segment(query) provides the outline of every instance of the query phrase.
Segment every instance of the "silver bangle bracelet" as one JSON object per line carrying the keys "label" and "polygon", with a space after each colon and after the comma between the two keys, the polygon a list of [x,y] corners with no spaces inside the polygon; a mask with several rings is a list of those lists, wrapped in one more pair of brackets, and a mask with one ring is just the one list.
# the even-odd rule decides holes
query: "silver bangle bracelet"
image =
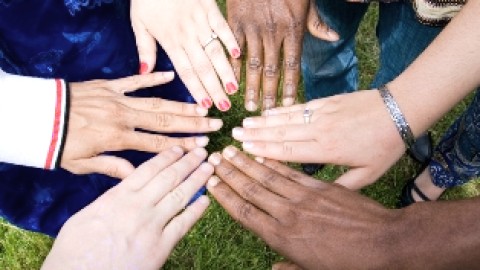
{"label": "silver bangle bracelet", "polygon": [[407,149],[411,148],[415,142],[415,139],[413,134],[408,123],[405,118],[398,105],[391,94],[386,85],[382,85],[382,86],[378,88],[380,94],[384,102],[391,117],[394,122],[399,133]]}

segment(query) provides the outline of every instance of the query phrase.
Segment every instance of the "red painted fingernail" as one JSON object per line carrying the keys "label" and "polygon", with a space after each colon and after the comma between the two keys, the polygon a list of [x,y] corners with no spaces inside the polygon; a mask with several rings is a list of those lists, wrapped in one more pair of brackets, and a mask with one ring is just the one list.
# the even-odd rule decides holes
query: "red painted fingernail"
{"label": "red painted fingernail", "polygon": [[226,85],[227,92],[228,94],[232,94],[236,92],[238,89],[238,87],[233,83],[231,82]]}
{"label": "red painted fingernail", "polygon": [[210,98],[204,98],[201,103],[201,104],[203,107],[208,109],[212,107],[213,104]]}
{"label": "red painted fingernail", "polygon": [[236,58],[240,57],[241,54],[239,49],[235,48],[236,49],[232,49],[231,53],[232,57]]}
{"label": "red painted fingernail", "polygon": [[219,109],[222,111],[228,111],[230,109],[231,105],[229,101],[225,100],[224,100],[220,102],[219,105]]}
{"label": "red painted fingernail", "polygon": [[143,74],[147,72],[148,68],[148,64],[144,62],[142,62],[140,63],[139,74]]}

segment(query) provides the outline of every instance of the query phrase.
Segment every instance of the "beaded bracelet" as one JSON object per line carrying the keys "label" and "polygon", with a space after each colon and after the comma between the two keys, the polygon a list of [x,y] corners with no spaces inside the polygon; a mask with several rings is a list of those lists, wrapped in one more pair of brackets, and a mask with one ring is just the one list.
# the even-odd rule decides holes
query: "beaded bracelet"
{"label": "beaded bracelet", "polygon": [[407,149],[409,149],[414,145],[415,139],[413,134],[408,123],[405,118],[398,105],[391,94],[386,85],[382,85],[382,86],[378,88],[380,94],[384,102],[391,117],[394,122],[401,137]]}

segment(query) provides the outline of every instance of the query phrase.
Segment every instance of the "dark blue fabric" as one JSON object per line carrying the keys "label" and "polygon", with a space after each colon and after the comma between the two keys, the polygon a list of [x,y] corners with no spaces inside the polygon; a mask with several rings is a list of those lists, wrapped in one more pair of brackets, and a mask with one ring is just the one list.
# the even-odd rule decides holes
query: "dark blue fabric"
{"label": "dark blue fabric", "polygon": [[[0,66],[4,71],[16,74],[49,78],[63,78],[71,82],[99,79],[111,79],[123,77],[138,73],[139,65],[135,41],[129,18],[129,1],[115,0],[0,0]],[[78,176],[63,170],[49,171],[0,163],[0,214],[15,225],[29,230],[36,231],[55,236],[63,224],[67,219],[117,183],[117,180],[98,174]],[[177,75],[175,80],[169,84],[138,91],[131,95],[137,96],[154,96],[192,103],[193,99]],[[129,150],[115,154],[126,158],[137,165],[154,155]],[[156,70],[173,70],[173,66],[164,51],[159,47]],[[35,113],[26,108],[26,113]],[[36,130],[31,130],[33,137]]]}

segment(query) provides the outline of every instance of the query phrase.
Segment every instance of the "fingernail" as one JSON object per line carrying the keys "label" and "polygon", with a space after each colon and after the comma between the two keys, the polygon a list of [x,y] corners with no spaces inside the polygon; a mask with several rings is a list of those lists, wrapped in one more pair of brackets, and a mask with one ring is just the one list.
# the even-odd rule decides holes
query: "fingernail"
{"label": "fingernail", "polygon": [[169,81],[174,79],[175,73],[173,71],[169,71],[167,72],[159,73],[159,76],[163,76],[164,79]]}
{"label": "fingernail", "polygon": [[201,103],[202,106],[207,109],[211,108],[213,104],[212,100],[209,98],[204,98]]}
{"label": "fingernail", "polygon": [[216,176],[212,176],[208,181],[207,185],[210,187],[213,187],[217,186],[220,181],[220,179]]}
{"label": "fingernail", "polygon": [[238,138],[243,136],[244,132],[244,129],[243,128],[239,128],[237,127],[232,130],[232,135],[233,137],[238,139]]}
{"label": "fingernail", "polygon": [[258,109],[258,105],[254,102],[252,101],[248,101],[245,107],[246,107],[247,110],[251,112],[256,111]]}
{"label": "fingernail", "polygon": [[238,90],[238,86],[235,86],[237,85],[231,82],[227,84],[226,87],[227,93],[231,95],[232,94],[233,94]]}
{"label": "fingernail", "polygon": [[251,118],[248,118],[244,119],[242,125],[243,123],[243,127],[254,127],[254,120]]}
{"label": "fingernail", "polygon": [[227,158],[229,159],[234,157],[237,153],[237,149],[236,148],[232,146],[230,146],[226,147],[223,151],[223,155]]}
{"label": "fingernail", "polygon": [[208,145],[209,142],[209,138],[205,136],[201,136],[203,137],[196,137],[195,140],[196,145],[200,147],[204,147]]}
{"label": "fingernail", "polygon": [[212,164],[204,162],[204,164],[203,162],[200,166],[200,170],[201,170],[205,172],[211,173],[213,172],[213,168]]}
{"label": "fingernail", "polygon": [[285,106],[290,106],[294,104],[294,99],[290,97],[283,99],[282,105]]}
{"label": "fingernail", "polygon": [[237,48],[233,49],[232,48],[231,55],[233,58],[237,58],[240,57],[241,53],[239,49]]}
{"label": "fingernail", "polygon": [[216,130],[220,130],[221,129],[223,125],[223,121],[219,119],[213,119],[209,120],[209,125],[212,129]]}
{"label": "fingernail", "polygon": [[208,196],[203,195],[197,199],[198,202],[204,205],[208,205],[210,202],[209,198],[208,197]]}
{"label": "fingernail", "polygon": [[208,162],[215,166],[219,165],[221,162],[222,156],[217,152],[212,154],[211,154],[209,158],[208,157]]}
{"label": "fingernail", "polygon": [[219,104],[219,109],[222,111],[227,111],[229,110],[231,106],[230,102],[226,100],[222,100]]}
{"label": "fingernail", "polygon": [[140,65],[139,70],[139,74],[143,74],[147,72],[148,68],[148,64],[144,62],[141,62]]}
{"label": "fingernail", "polygon": [[184,152],[182,148],[178,146],[174,146],[170,149],[173,149],[171,150],[177,153],[182,154],[184,153]]}
{"label": "fingernail", "polygon": [[202,116],[206,116],[208,113],[208,109],[205,108],[200,106],[196,106],[196,109],[195,109],[198,115]]}
{"label": "fingernail", "polygon": [[255,160],[259,163],[263,164],[265,161],[266,160],[262,157],[255,157]]}
{"label": "fingernail", "polygon": [[242,145],[243,149],[252,149],[254,146],[255,145],[251,142],[243,142]]}
{"label": "fingernail", "polygon": [[192,151],[195,155],[196,155],[203,158],[204,157],[206,157],[208,153],[206,151],[204,148],[197,148]]}

